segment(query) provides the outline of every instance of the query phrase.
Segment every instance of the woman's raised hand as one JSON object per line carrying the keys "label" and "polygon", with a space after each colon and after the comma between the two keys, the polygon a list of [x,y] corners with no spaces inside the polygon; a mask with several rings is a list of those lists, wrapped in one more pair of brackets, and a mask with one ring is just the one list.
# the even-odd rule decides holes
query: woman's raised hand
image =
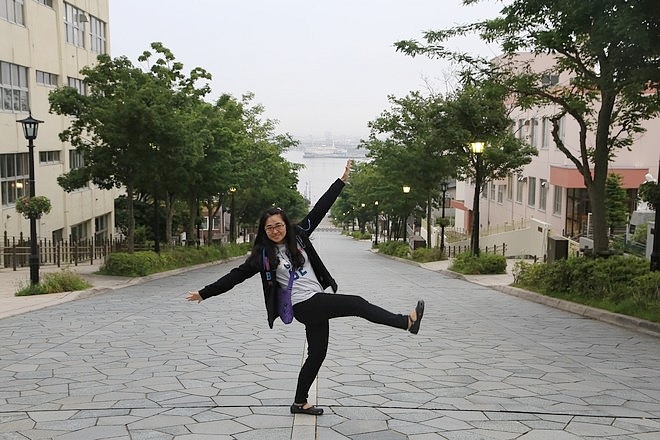
{"label": "woman's raised hand", "polygon": [[340,178],[343,182],[347,182],[350,172],[350,171],[352,160],[348,158],[344,172],[341,178]]}

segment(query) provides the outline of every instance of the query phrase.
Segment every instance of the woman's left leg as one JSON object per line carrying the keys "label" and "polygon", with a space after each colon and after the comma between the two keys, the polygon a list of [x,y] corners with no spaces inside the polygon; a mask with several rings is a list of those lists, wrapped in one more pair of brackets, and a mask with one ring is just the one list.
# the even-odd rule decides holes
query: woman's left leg
{"label": "woman's left leg", "polygon": [[370,303],[363,298],[355,295],[331,294],[321,292],[314,295],[313,297],[294,306],[294,316],[299,320],[298,315],[312,316],[316,319],[321,320],[327,320],[339,317],[357,316],[374,323],[406,330],[410,326],[409,315],[396,314]]}

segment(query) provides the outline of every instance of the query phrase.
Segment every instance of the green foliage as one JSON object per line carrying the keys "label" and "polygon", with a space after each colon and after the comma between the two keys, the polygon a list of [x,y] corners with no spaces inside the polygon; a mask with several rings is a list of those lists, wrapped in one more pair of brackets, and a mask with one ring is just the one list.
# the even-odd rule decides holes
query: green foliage
{"label": "green foliage", "polygon": [[636,226],[635,231],[631,238],[631,241],[643,244],[645,245],[647,241],[647,224],[641,224]]}
{"label": "green foliage", "polygon": [[[511,0],[501,10],[499,16],[492,19],[424,33],[425,44],[411,40],[395,43],[396,49],[412,56],[421,54],[451,60],[464,66],[464,83],[480,80],[495,80],[509,91],[507,96],[513,100],[512,104],[523,109],[554,108],[555,114],[550,118],[553,142],[581,173],[589,193],[594,227],[594,252],[600,253],[608,249],[608,224],[605,188],[611,160],[621,148],[630,148],[645,129],[643,122],[660,114],[660,96],[652,86],[660,81],[660,71],[657,67],[660,54],[658,23],[660,19],[656,0],[642,0],[634,2],[622,0],[584,2],[580,0],[554,1]],[[498,43],[505,53],[495,61],[449,48],[448,39],[475,34],[489,43]],[[565,117],[572,118],[579,128],[579,145],[567,146],[560,135],[560,122]],[[549,61],[541,71],[534,65],[535,57],[518,57],[525,52],[544,57]],[[557,83],[547,80],[556,74],[562,79]],[[479,0],[466,0],[465,4],[476,4]]]}
{"label": "green foliage", "polygon": [[532,264],[526,263],[517,263],[514,273],[514,285],[523,288],[547,295],[597,307],[620,313],[660,322],[660,272],[649,272],[649,262],[643,258],[624,256],[611,256],[607,258],[574,257],[555,261],[547,264],[541,263]]}
{"label": "green foliage", "polygon": [[627,197],[626,190],[622,186],[622,176],[612,173],[608,175],[606,186],[606,192],[607,212],[608,224],[610,228],[618,227],[626,224],[628,217]]}
{"label": "green foliage", "polygon": [[639,187],[639,198],[643,201],[647,203],[651,210],[656,210],[659,205],[660,207],[660,185],[656,182],[651,181],[645,182]]}
{"label": "green foliage", "polygon": [[410,248],[406,242],[393,240],[379,243],[378,248],[379,252],[384,254],[393,256],[401,258],[406,258],[409,256]]}
{"label": "green foliage", "polygon": [[443,260],[447,259],[446,255],[438,248],[417,248],[412,253],[412,260],[418,262],[427,262]]}
{"label": "green foliage", "polygon": [[507,265],[506,259],[503,255],[495,254],[481,253],[477,256],[473,255],[467,251],[456,256],[450,265],[449,270],[468,275],[485,274],[505,274]]}
{"label": "green foliage", "polygon": [[362,232],[358,230],[351,232],[351,236],[355,239],[360,240],[370,240],[372,237],[371,233],[367,232]]}
{"label": "green foliage", "polygon": [[159,254],[149,251],[130,253],[113,253],[108,256],[105,263],[99,272],[104,275],[127,276],[132,277],[145,276],[151,274],[188,266],[225,259],[231,257],[245,255],[251,246],[248,242],[244,244],[231,244],[220,246],[184,247],[177,247],[167,251],[163,251]]}
{"label": "green foliage", "polygon": [[25,296],[75,291],[84,290],[92,286],[79,275],[69,270],[63,270],[59,272],[48,273],[44,275],[38,284],[34,285],[31,284],[21,288],[15,295],[18,296]]}
{"label": "green foliage", "polygon": [[44,196],[34,196],[36,197],[23,196],[16,200],[16,211],[21,214],[27,219],[37,219],[41,218],[43,214],[48,214],[51,210],[51,204],[49,199]]}

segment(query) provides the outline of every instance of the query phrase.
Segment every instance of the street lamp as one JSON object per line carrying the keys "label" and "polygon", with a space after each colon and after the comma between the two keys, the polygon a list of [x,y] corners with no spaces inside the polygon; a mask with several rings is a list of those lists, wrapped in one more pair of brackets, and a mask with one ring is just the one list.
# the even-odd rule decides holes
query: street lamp
{"label": "street lamp", "polygon": [[379,202],[375,200],[374,204],[376,208],[375,225],[375,245],[377,248],[378,244],[378,231],[379,215],[378,208]]}
{"label": "street lamp", "polygon": [[[29,194],[30,198],[35,197],[35,180],[34,157],[34,140],[37,136],[38,128],[39,124],[45,122],[33,118],[30,111],[28,118],[17,121],[23,125],[24,136],[28,140],[29,158]],[[36,217],[30,216],[30,254],[29,258],[30,274],[30,281],[33,285],[39,283],[39,256],[37,250],[37,246]]]}
{"label": "street lamp", "polygon": [[475,165],[475,190],[473,200],[473,219],[471,235],[471,251],[473,256],[478,256],[480,252],[479,243],[479,208],[481,188],[483,184],[482,181],[483,177],[481,171],[481,158],[485,145],[483,142],[474,142],[470,144],[471,152],[475,155],[476,160]]}
{"label": "street lamp", "polygon": [[229,190],[231,198],[230,205],[230,243],[236,243],[235,224],[235,200],[234,196],[236,191],[236,187],[230,187]]}
{"label": "street lamp", "polygon": [[[404,243],[406,241],[407,225],[408,212],[407,211],[407,206],[405,206],[406,210],[406,211],[405,215],[403,224],[404,222],[403,229],[404,227],[403,234],[403,239]],[[407,185],[403,185],[402,189],[405,194],[409,193],[411,189],[411,187]],[[406,203],[407,201],[407,196],[406,198]]]}
{"label": "street lamp", "polygon": [[445,206],[446,194],[448,187],[448,185],[446,181],[441,182],[442,200],[442,208],[441,215],[442,213],[441,232],[441,236],[440,249],[444,254],[445,242]]}

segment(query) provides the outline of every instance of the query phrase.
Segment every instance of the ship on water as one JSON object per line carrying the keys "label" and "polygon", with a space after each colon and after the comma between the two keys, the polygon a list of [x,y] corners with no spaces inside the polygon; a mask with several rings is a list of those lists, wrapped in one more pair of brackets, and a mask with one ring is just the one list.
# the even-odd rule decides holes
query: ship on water
{"label": "ship on water", "polygon": [[348,149],[341,149],[333,147],[309,147],[304,150],[303,155],[304,158],[348,158]]}

